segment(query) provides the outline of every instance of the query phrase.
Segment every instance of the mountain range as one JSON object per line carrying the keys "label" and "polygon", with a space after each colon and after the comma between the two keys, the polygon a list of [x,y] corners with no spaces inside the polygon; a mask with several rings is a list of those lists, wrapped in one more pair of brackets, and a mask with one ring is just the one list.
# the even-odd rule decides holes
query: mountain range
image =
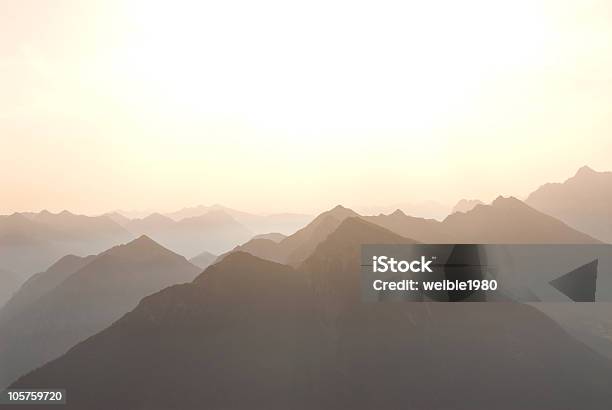
{"label": "mountain range", "polygon": [[598,172],[586,166],[579,169],[575,175],[562,183],[549,183],[542,186],[528,196],[526,203],[538,210],[561,220],[575,228],[607,243],[612,243],[612,172]]}
{"label": "mountain range", "polygon": [[165,214],[165,216],[177,221],[187,218],[199,217],[211,212],[223,212],[229,215],[246,228],[256,234],[263,234],[271,232],[278,232],[284,234],[290,234],[299,229],[312,220],[310,215],[291,213],[282,213],[265,215],[261,215],[240,211],[220,205],[216,204],[211,206],[207,206],[201,205],[193,207],[184,208],[178,211]]}
{"label": "mountain range", "polygon": [[[308,257],[320,243],[324,240],[347,218],[357,217],[385,228],[397,234],[411,238],[422,243],[506,243],[518,244],[575,243],[601,243],[595,239],[572,228],[560,221],[536,210],[517,199],[512,197],[499,197],[489,205],[478,205],[468,212],[451,214],[441,222],[434,219],[426,219],[409,216],[398,210],[388,215],[381,214],[377,216],[362,216],[347,208],[338,206],[317,216],[310,224],[279,242],[259,238],[253,239],[235,248],[230,252],[246,252],[258,257],[296,267]],[[219,260],[223,259],[228,253],[219,256]]]}
{"label": "mountain range", "polygon": [[393,212],[396,210],[401,210],[402,212],[412,216],[420,218],[442,220],[449,214],[450,206],[442,204],[436,201],[430,200],[425,201],[415,202],[405,202],[388,205],[360,206],[355,208],[357,212],[363,215],[369,215],[388,214]]}
{"label": "mountain range", "polygon": [[141,219],[133,219],[125,225],[126,229],[135,235],[147,235],[164,246],[176,252],[189,257],[195,256],[204,250],[214,253],[224,252],[238,244],[246,241],[251,238],[254,234],[225,211],[216,210],[197,216],[189,217],[176,221],[159,213],[155,213]]}
{"label": "mountain range", "polygon": [[[84,409],[130,408],[167,409],[223,408],[228,409],[261,408],[323,409],[420,408],[437,409],[510,408],[533,409],[608,409],[612,399],[609,382],[612,378],[612,363],[573,339],[546,316],[526,304],[490,303],[485,310],[478,303],[362,303],[360,297],[359,252],[362,243],[415,243],[413,238],[406,238],[356,216],[346,216],[296,268],[235,251],[207,269],[191,283],[172,286],[143,299],[135,309],[98,334],[74,346],[64,355],[23,376],[10,387],[17,388],[62,386],[70,393],[66,408]],[[348,215],[347,209],[338,209],[339,214]]]}
{"label": "mountain range", "polygon": [[76,343],[103,329],[135,307],[142,297],[174,284],[191,281],[201,270],[182,257],[164,248],[144,235],[127,244],[116,246],[96,256],[84,258],[71,256],[63,258],[46,271],[34,276],[19,289],[0,312],[0,388],[18,376],[60,355]]}
{"label": "mountain range", "polygon": [[84,255],[98,253],[118,243],[133,239],[133,235],[111,219],[103,216],[93,217],[75,214],[65,211],[56,214],[46,211],[38,213],[18,213],[0,216],[0,259],[2,267],[25,277],[43,270],[59,258],[67,254],[79,254]]}
{"label": "mountain range", "polygon": [[344,219],[351,217],[359,216],[356,212],[339,205],[328,211],[322,213],[306,226],[292,234],[279,241],[263,238],[255,238],[233,249],[232,251],[220,256],[219,260],[223,259],[227,254],[235,252],[246,252],[265,259],[294,266],[297,266],[311,254],[318,244],[337,228]]}
{"label": "mountain range", "polygon": [[[499,197],[488,205],[475,200],[460,202],[453,213],[440,220],[410,216],[400,210],[366,217],[340,205],[313,218],[292,214],[258,216],[219,206],[187,208],[173,214],[154,214],[134,220],[115,212],[98,217],[46,212],[0,216],[0,253],[2,268],[25,272],[42,271],[26,280],[0,311],[0,388],[18,379],[12,387],[67,387],[69,394],[68,408],[198,408],[203,403],[212,408],[361,408],[386,407],[445,408],[503,408],[505,402],[524,409],[605,408],[612,400],[606,381],[612,377],[610,338],[610,313],[599,305],[590,310],[575,303],[558,309],[492,302],[485,310],[475,304],[386,303],[362,304],[360,292],[360,245],[367,243],[542,243],[595,244],[606,238],[609,219],[610,174],[584,168],[563,184],[546,184],[523,202],[513,197]],[[180,385],[164,398],[163,386],[180,379]],[[138,398],[130,400],[120,385],[133,387]],[[0,279],[12,277],[0,270]],[[174,252],[194,257],[189,261]],[[232,394],[239,385],[242,395]]]}

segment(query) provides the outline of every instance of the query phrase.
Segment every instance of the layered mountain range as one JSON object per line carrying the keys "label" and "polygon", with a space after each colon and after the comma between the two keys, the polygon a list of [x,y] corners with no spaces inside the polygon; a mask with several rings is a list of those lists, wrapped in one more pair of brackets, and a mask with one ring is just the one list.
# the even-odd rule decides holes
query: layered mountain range
{"label": "layered mountain range", "polygon": [[55,214],[45,211],[38,213],[15,213],[11,215],[0,216],[0,261],[3,269],[7,269],[24,276],[44,270],[52,263],[66,254],[78,254],[85,255],[100,252],[114,245],[133,238],[132,234],[111,219],[104,217],[93,217],[73,214],[67,211]]}
{"label": "layered mountain range", "polygon": [[143,236],[127,244],[116,246],[98,255],[84,258],[69,256],[61,259],[46,271],[30,278],[8,302],[0,313],[0,387],[4,386],[18,376],[62,354],[73,345],[103,329],[135,307],[142,297],[174,284],[191,281],[201,270],[182,257],[164,248],[147,237]]}
{"label": "layered mountain range", "polygon": [[612,172],[598,172],[586,166],[579,169],[575,175],[562,183],[549,183],[542,186],[527,197],[526,203],[538,210],[561,220],[575,228],[607,243],[612,243]]}
{"label": "layered mountain range", "polygon": [[[490,205],[478,205],[468,212],[451,214],[441,222],[433,219],[411,217],[398,210],[388,215],[362,216],[347,208],[338,206],[320,215],[304,228],[278,242],[269,239],[255,238],[235,248],[228,253],[242,251],[266,259],[296,267],[305,260],[314,249],[347,218],[357,217],[385,228],[397,234],[412,238],[420,243],[468,243],[557,244],[600,243],[599,241],[575,229],[556,219],[534,209],[514,197],[499,197]],[[227,253],[218,258],[223,259]]]}
{"label": "layered mountain range", "polygon": [[[607,409],[612,400],[609,382],[612,378],[612,364],[572,338],[550,319],[526,304],[489,303],[486,310],[476,303],[437,304],[433,303],[362,303],[360,297],[359,254],[362,243],[415,243],[413,238],[406,238],[358,217],[348,215],[333,231],[320,241],[296,268],[263,259],[238,251],[228,255],[188,284],[175,285],[143,299],[135,309],[103,331],[71,348],[67,353],[13,382],[12,388],[63,386],[70,393],[66,408],[104,409],[108,408],[187,409],[206,407],[233,409],[255,408],[332,409],[410,408],[453,409],[494,408],[553,409]],[[337,209],[338,214],[347,215],[347,210]]]}
{"label": "layered mountain range", "polygon": [[[278,232],[276,237],[283,236],[281,232],[292,233],[310,221],[311,217],[299,214],[277,214],[262,216],[234,210],[218,205],[210,207],[187,208],[167,216],[156,212],[142,218],[129,219],[116,211],[99,216],[78,215],[65,211],[55,214],[47,211],[16,213],[9,215],[0,215],[0,268],[24,278],[45,269],[55,261],[68,254],[85,255],[94,254],[142,235],[147,235],[166,247],[182,255],[193,257],[205,251],[218,254],[225,252],[257,235],[266,235],[272,232]],[[8,273],[3,275],[8,285]]]}
{"label": "layered mountain range", "polygon": [[[68,409],[258,408],[434,408],[608,409],[612,399],[608,381],[612,379],[610,331],[611,313],[597,305],[590,309],[575,304],[543,308],[517,304],[489,303],[484,310],[478,303],[361,303],[360,248],[362,244],[438,243],[597,244],[606,239],[609,174],[584,168],[564,183],[543,186],[524,202],[512,197],[499,197],[489,205],[471,200],[442,220],[413,217],[399,210],[366,217],[340,205],[312,218],[291,214],[262,217],[218,206],[188,208],[173,214],[154,214],[134,220],[115,212],[98,217],[43,212],[0,216],[0,264],[2,269],[40,271],[25,281],[0,311],[0,387],[31,388],[60,387],[68,389]],[[585,206],[588,197],[599,205]],[[601,223],[591,223],[594,214]]]}
{"label": "layered mountain range", "polygon": [[263,234],[271,232],[278,232],[284,234],[291,234],[312,220],[312,216],[303,214],[289,213],[281,213],[265,215],[260,215],[237,210],[222,205],[217,204],[210,206],[206,206],[202,205],[193,207],[184,208],[178,211],[164,214],[175,221],[179,221],[186,218],[198,217],[213,212],[222,212],[229,215],[246,228],[256,234]]}
{"label": "layered mountain range", "polygon": [[222,211],[212,211],[199,216],[189,217],[176,221],[166,216],[156,213],[150,215],[142,219],[134,219],[125,225],[126,229],[136,235],[147,235],[164,246],[188,257],[193,257],[205,250],[214,253],[220,253],[226,251],[239,243],[246,241],[252,237],[254,233],[238,222],[230,215]]}

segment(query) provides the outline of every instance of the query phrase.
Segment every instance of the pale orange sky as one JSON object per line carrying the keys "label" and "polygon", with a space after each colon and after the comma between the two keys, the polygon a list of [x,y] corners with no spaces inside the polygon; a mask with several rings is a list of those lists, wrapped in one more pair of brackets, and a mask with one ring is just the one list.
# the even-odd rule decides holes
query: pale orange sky
{"label": "pale orange sky", "polygon": [[434,200],[450,204],[463,197],[490,200],[499,194],[524,196],[544,182],[563,181],[585,163],[598,170],[612,170],[612,4],[608,1],[423,1],[203,2],[7,0],[0,3],[0,213],[42,209],[97,213],[117,208],[170,210],[197,204],[221,203],[245,210],[315,212],[340,203],[351,206]]}

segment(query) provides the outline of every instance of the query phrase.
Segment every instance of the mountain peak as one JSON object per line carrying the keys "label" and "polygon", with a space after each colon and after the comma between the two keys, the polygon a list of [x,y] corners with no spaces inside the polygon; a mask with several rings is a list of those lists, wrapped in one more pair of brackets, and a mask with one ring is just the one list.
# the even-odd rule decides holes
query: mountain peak
{"label": "mountain peak", "polygon": [[394,216],[398,217],[402,216],[406,216],[406,215],[402,210],[398,209],[396,209],[392,214],[391,212],[390,216]]}
{"label": "mountain peak", "polygon": [[345,207],[341,205],[337,205],[337,206],[322,214],[320,215],[323,216],[332,215],[344,219],[342,218],[353,216],[358,216],[358,214],[351,209]]}
{"label": "mountain peak", "polygon": [[120,245],[114,247],[106,251],[105,253],[116,253],[131,252],[133,251],[138,253],[147,252],[154,252],[162,250],[169,252],[171,252],[161,245],[156,242],[148,236],[143,234],[130,242]]}
{"label": "mountain peak", "polygon": [[327,239],[337,239],[347,240],[347,238],[373,237],[376,235],[381,237],[409,241],[417,243],[408,238],[405,238],[377,224],[367,221],[360,217],[351,217],[345,219],[331,235]]}
{"label": "mountain peak", "polygon": [[513,196],[503,197],[505,196],[500,195],[493,201],[491,205],[495,207],[499,207],[520,206],[525,206],[525,204],[521,201],[515,197]]}
{"label": "mountain peak", "polygon": [[222,272],[247,272],[256,274],[263,272],[276,272],[278,271],[290,273],[294,270],[289,266],[275,262],[255,256],[250,253],[242,251],[237,251],[231,253],[224,257],[221,261],[210,266],[194,280],[194,283],[204,283],[211,274],[218,274]]}
{"label": "mountain peak", "polygon": [[577,177],[582,176],[588,176],[592,175],[597,174],[597,172],[588,166],[586,165],[578,169],[578,170],[575,176]]}
{"label": "mountain peak", "polygon": [[159,246],[157,243],[148,236],[144,234],[137,238],[132,241],[128,243],[128,245],[132,244],[137,245],[135,244],[142,245],[155,245]]}

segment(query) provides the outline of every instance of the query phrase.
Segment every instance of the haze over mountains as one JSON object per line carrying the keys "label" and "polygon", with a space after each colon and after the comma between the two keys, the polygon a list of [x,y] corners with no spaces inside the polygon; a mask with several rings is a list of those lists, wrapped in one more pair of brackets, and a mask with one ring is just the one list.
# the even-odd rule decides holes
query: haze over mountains
{"label": "haze over mountains", "polygon": [[331,409],[414,408],[442,408],[607,409],[612,397],[609,382],[612,378],[612,365],[572,338],[548,318],[531,307],[519,304],[491,303],[484,310],[480,304],[382,303],[362,304],[360,297],[359,254],[362,243],[412,243],[416,242],[355,216],[346,216],[296,269],[236,251],[198,276],[191,284],[176,285],[143,299],[136,308],[102,332],[77,345],[66,354],[17,380],[11,387],[50,387],[61,385],[71,393],[66,408],[104,409],[108,408],[193,409],[202,407],[234,409],[255,408]]}
{"label": "haze over mountains", "polygon": [[20,289],[0,313],[0,387],[5,385],[21,374],[46,362],[65,352],[69,347],[101,330],[135,307],[141,298],[170,285],[191,281],[201,270],[182,257],[164,248],[144,235],[128,244],[116,246],[94,257],[85,258],[65,257],[45,272],[35,276]]}
{"label": "haze over mountains", "polygon": [[152,214],[145,218],[132,220],[124,227],[135,235],[145,234],[166,247],[188,257],[195,256],[204,250],[214,253],[221,253],[251,238],[254,234],[238,222],[230,215],[222,211],[212,211],[199,216],[189,217],[176,221],[160,214]]}
{"label": "haze over mountains", "polygon": [[16,290],[23,280],[20,276],[11,271],[0,269],[0,307],[11,297],[12,293]]}
{"label": "haze over mountains", "polygon": [[[294,266],[298,266],[316,247],[323,240],[338,227],[343,220],[349,217],[360,216],[348,208],[339,205],[334,208],[319,215],[310,223],[290,236],[284,238],[278,242],[272,239],[260,238],[255,238],[233,249],[232,252],[237,252],[241,251],[250,253],[261,258]],[[221,260],[227,253],[219,257]]]}
{"label": "haze over mountains", "polygon": [[405,202],[388,205],[359,206],[355,208],[358,213],[365,215],[390,214],[398,209],[407,214],[415,217],[440,220],[444,219],[451,211],[451,207],[432,200],[426,200],[428,201],[412,202]]}
{"label": "haze over mountains", "polygon": [[53,289],[78,270],[83,267],[96,257],[92,255],[85,257],[81,257],[73,255],[67,255],[56,262],[44,272],[33,275],[21,285],[19,289],[0,310],[0,323],[17,313],[30,304],[38,299],[46,293]]}
{"label": "haze over mountains", "polygon": [[15,213],[11,215],[0,215],[0,268],[14,272],[19,276],[27,277],[36,272],[42,271],[55,261],[68,254],[83,255],[96,254],[115,245],[128,241],[144,234],[149,236],[170,249],[183,255],[191,257],[205,251],[219,254],[228,250],[258,234],[267,234],[271,232],[287,232],[292,233],[310,220],[310,216],[297,214],[278,214],[262,216],[234,210],[218,205],[211,207],[187,208],[172,215],[176,220],[156,212],[142,218],[131,219],[115,211],[97,217],[78,215],[65,211],[55,214],[47,211]]}
{"label": "haze over mountains", "polygon": [[263,234],[271,232],[278,232],[284,234],[291,234],[312,220],[312,216],[308,215],[291,213],[284,213],[265,215],[260,215],[236,210],[220,205],[216,204],[211,206],[206,206],[202,205],[183,209],[165,215],[176,221],[186,218],[198,217],[214,211],[220,211],[229,215],[246,228],[256,234]]}
{"label": "haze over mountains", "polygon": [[[167,214],[153,213],[142,218],[130,219],[117,211],[96,217],[76,215],[66,211],[56,214],[45,211],[38,213],[18,213],[0,216],[0,268],[25,277],[45,269],[56,260],[67,254],[85,255],[98,253],[112,246],[145,234],[172,250],[188,257],[193,257],[203,252],[222,254],[258,235],[274,232],[290,236],[313,220],[309,215],[291,214],[255,215],[218,205],[187,208]],[[596,172],[584,166],[576,175],[562,184],[546,184],[528,197],[526,203],[544,213],[561,220],[576,230],[606,242],[612,241],[612,217],[610,213],[612,178],[610,172]],[[426,224],[419,228],[404,221],[405,228],[393,228],[407,234],[406,227],[422,230],[421,241],[452,241],[454,233],[449,221],[459,221],[462,217],[445,218],[446,226],[441,233],[434,219],[427,222],[409,212],[407,216],[414,217],[413,224]],[[454,210],[465,213],[480,204],[478,200],[459,201]],[[274,260],[285,261],[292,241],[280,246],[287,249],[275,252]],[[276,247],[268,243],[262,242],[256,245],[265,253],[267,248]],[[391,226],[382,217],[373,217],[384,226]],[[395,211],[388,211],[386,219],[392,219]]]}
{"label": "haze over mountains", "polygon": [[218,257],[219,256],[206,251],[204,251],[199,254],[188,260],[193,264],[203,270],[215,262]]}
{"label": "haze over mountains", "polygon": [[52,263],[67,254],[74,254],[85,255],[100,252],[116,244],[132,239],[133,235],[113,221],[105,217],[93,217],[73,214],[67,211],[56,214],[45,211],[38,213],[15,213],[11,215],[0,216],[0,262],[3,268],[25,276],[45,269]]}
{"label": "haze over mountains", "polygon": [[480,205],[484,205],[484,202],[481,201],[477,199],[461,199],[461,200],[457,202],[451,211],[451,214],[458,212],[462,212],[464,213],[469,211],[473,209],[475,206]]}
{"label": "haze over mountains", "polygon": [[[513,197],[499,197],[488,205],[470,201],[464,209],[441,220],[414,217],[399,210],[369,217],[339,205],[315,217],[285,216],[260,217],[218,206],[187,208],[171,215],[156,213],[134,220],[117,213],[98,217],[43,212],[0,216],[0,257],[0,269],[6,265],[35,267],[50,261],[23,284],[0,311],[0,388],[20,378],[16,386],[41,387],[63,385],[71,390],[68,408],[106,408],[126,398],[120,384],[134,386],[141,398],[137,405],[152,409],[170,406],[157,387],[180,379],[172,405],[192,409],[204,403],[212,407],[357,408],[391,407],[446,408],[500,407],[496,400],[509,400],[507,385],[520,393],[519,399],[512,398],[513,407],[532,409],[576,408],[583,399],[597,409],[612,400],[602,381],[611,380],[610,363],[568,335],[548,317],[527,306],[495,304],[484,310],[475,305],[385,304],[364,305],[360,303],[359,278],[360,245],[366,243],[601,243],[569,222],[543,212]],[[591,310],[572,305],[568,311],[541,309],[575,337],[607,356],[612,352],[612,343],[606,340],[612,315],[603,309]],[[435,384],[462,402],[456,406],[433,394],[406,398],[403,392],[430,391]],[[606,180],[609,175],[582,168],[570,184],[573,188],[581,181]],[[292,232],[270,229],[289,221],[296,225],[301,218],[308,219]],[[532,389],[545,384],[555,386],[555,395]],[[485,381],[484,395],[477,398],[473,386]],[[575,215],[590,215],[587,206],[575,207]],[[107,242],[106,252],[86,252]],[[605,205],[598,214],[606,227]],[[239,384],[245,395],[231,395]],[[388,402],[371,402],[372,393]],[[567,183],[552,186],[565,192]],[[100,384],[110,385],[101,397]],[[132,402],[118,408],[134,408]],[[589,195],[600,195],[589,187]],[[365,382],[371,394],[364,394]]]}
{"label": "haze over mountains", "polygon": [[[406,236],[422,243],[510,243],[514,244],[579,243],[600,243],[599,241],[568,226],[562,222],[530,207],[516,198],[499,197],[490,205],[478,205],[468,212],[451,214],[441,222],[436,220],[411,217],[398,210],[388,215],[362,216],[347,208],[338,206],[320,215],[304,228],[278,242],[267,239],[255,238],[235,248],[231,252],[246,252],[262,258],[296,267],[305,260],[315,248],[347,218],[357,217],[385,228],[400,235]],[[223,258],[226,254],[220,256],[219,261]]]}

